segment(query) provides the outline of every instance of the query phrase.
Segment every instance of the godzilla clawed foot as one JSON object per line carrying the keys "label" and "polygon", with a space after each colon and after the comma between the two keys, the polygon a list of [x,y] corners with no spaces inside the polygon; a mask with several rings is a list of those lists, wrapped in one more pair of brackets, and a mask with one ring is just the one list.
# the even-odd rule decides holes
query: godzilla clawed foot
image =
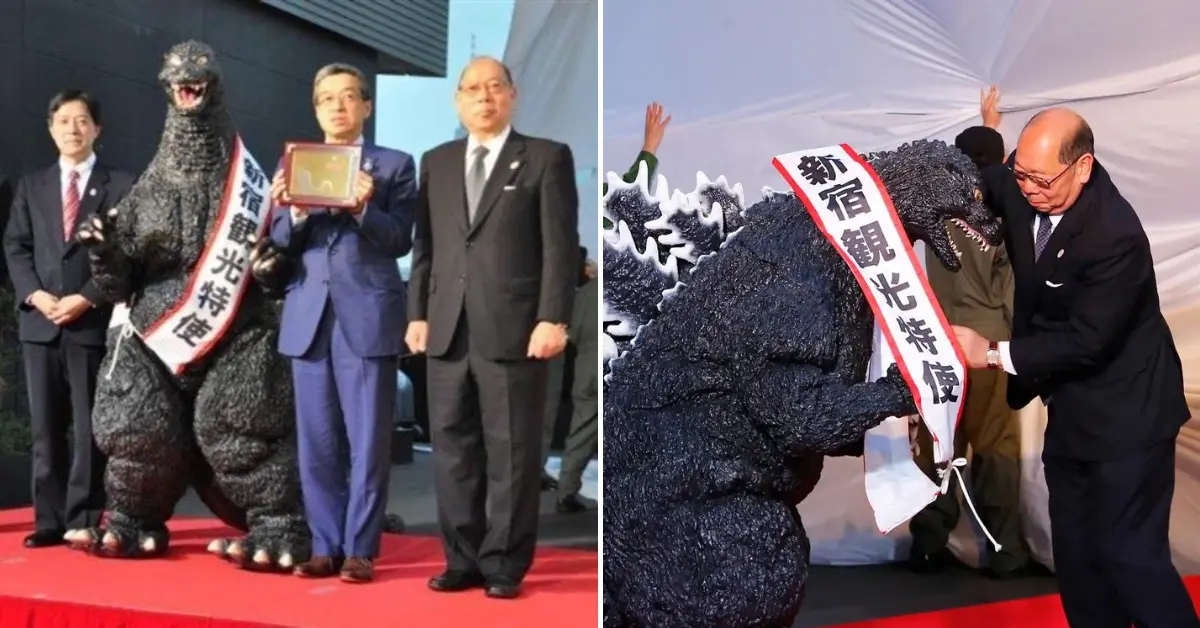
{"label": "godzilla clawed foot", "polygon": [[114,513],[109,519],[107,528],[101,527],[71,530],[64,537],[71,548],[104,558],[155,558],[166,554],[169,548],[170,540],[169,530],[163,525],[146,524]]}
{"label": "godzilla clawed foot", "polygon": [[266,529],[258,528],[239,539],[223,538],[213,539],[206,549],[211,553],[229,561],[245,569],[260,571],[289,571],[296,565],[309,560],[311,550],[307,532],[298,533],[271,528]]}

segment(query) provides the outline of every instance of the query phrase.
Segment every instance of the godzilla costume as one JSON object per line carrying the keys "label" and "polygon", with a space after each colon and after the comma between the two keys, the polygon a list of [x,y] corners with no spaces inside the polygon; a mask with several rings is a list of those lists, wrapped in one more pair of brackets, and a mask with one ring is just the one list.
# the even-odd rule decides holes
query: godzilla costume
{"label": "godzilla costume", "polygon": [[[872,347],[874,317],[853,273],[795,195],[767,191],[763,200],[743,211],[740,186],[729,188],[721,178],[714,185],[701,175],[697,191],[668,198],[659,179],[660,198],[649,198],[644,177],[632,186],[611,178],[604,208],[617,229],[605,233],[604,556],[604,610],[606,627],[790,627],[803,601],[810,547],[796,507],[816,486],[826,455],[862,455],[863,435],[888,417],[915,414],[917,404],[895,365],[876,382],[864,382]],[[1000,227],[981,201],[979,172],[963,153],[939,141],[920,141],[864,157],[881,178],[909,238],[926,242],[950,271],[961,269],[948,229],[957,224],[983,247],[1000,243]]]}
{"label": "godzilla costume", "polygon": [[[185,42],[170,49],[159,76],[170,103],[158,151],[125,200],[106,216],[97,216],[78,236],[88,248],[94,280],[109,299],[129,305],[129,324],[112,332],[95,401],[94,430],[97,446],[109,457],[105,478],[109,517],[103,529],[69,532],[72,544],[100,556],[123,558],[159,556],[167,551],[170,538],[165,524],[189,485],[222,521],[248,534],[235,541],[218,540],[209,548],[247,567],[287,568],[308,558],[311,543],[302,508],[294,436],[294,405],[289,364],[275,351],[278,324],[275,306],[260,282],[246,278],[240,301],[226,289],[207,290],[209,255],[217,255],[227,277],[248,273],[255,230],[227,237],[224,206],[239,194],[233,183],[238,172],[262,185],[262,172],[245,157],[224,101],[221,74],[213,49],[199,42]],[[148,331],[182,309],[194,288],[201,294],[200,307],[229,312],[225,332],[216,334],[198,359],[171,369],[152,348]],[[269,199],[243,197],[243,206],[268,212]]]}

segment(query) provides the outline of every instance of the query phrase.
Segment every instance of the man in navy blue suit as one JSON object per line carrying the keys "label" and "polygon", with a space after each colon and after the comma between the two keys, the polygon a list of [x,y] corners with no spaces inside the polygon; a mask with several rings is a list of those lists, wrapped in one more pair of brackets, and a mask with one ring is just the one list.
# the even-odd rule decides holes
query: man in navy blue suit
{"label": "man in navy blue suit", "polygon": [[[372,581],[382,533],[388,492],[390,431],[396,394],[396,374],[404,340],[406,295],[396,261],[411,249],[414,205],[417,197],[414,161],[407,153],[367,144],[363,145],[363,169],[356,183],[357,207],[346,210],[319,210],[289,206],[281,172],[277,173],[271,190],[276,205],[270,230],[273,243],[299,257],[299,270],[287,289],[280,330],[279,352],[291,358],[296,398],[300,473],[307,517],[313,538],[313,558],[295,568],[297,576],[327,577],[339,574],[344,582]],[[350,65],[332,64],[319,70],[314,81],[314,106],[327,143],[362,143],[362,128],[372,109],[371,89],[362,73]]]}

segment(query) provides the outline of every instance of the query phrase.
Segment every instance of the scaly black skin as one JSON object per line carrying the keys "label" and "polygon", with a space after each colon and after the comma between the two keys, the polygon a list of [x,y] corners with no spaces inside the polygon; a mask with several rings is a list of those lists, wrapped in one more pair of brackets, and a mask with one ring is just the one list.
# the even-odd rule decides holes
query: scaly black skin
{"label": "scaly black skin", "polygon": [[[276,351],[278,320],[275,305],[258,283],[251,283],[228,331],[209,354],[175,378],[137,336],[112,331],[97,392],[93,419],[96,444],[109,458],[105,481],[110,515],[106,529],[92,531],[92,543],[83,547],[105,557],[146,557],[164,554],[169,540],[165,524],[188,487],[193,486],[210,509],[226,523],[246,532],[232,556],[248,566],[281,567],[308,559],[311,544],[302,506],[296,454],[294,401],[289,364]],[[158,152],[124,201],[107,216],[99,217],[78,235],[88,247],[95,282],[111,301],[130,303],[132,325],[143,330],[169,310],[185,292],[190,272],[196,267],[218,215],[236,135],[224,98],[221,73],[214,51],[206,44],[190,41],[172,47],[158,76],[169,99],[167,117]],[[199,107],[182,110],[173,94],[172,84],[200,81],[208,86]],[[257,553],[264,564],[249,562]]]}
{"label": "scaly black skin", "polygon": [[[638,292],[649,299],[662,286],[663,264],[676,247],[654,245],[656,255],[636,255],[627,249],[633,238],[606,234],[606,305],[617,327],[641,315],[635,341],[624,343],[623,354],[610,362],[604,397],[604,606],[606,627],[791,627],[803,601],[810,547],[795,506],[817,485],[825,455],[861,455],[864,434],[887,417],[915,414],[913,397],[894,365],[880,381],[864,382],[871,351],[874,318],[853,274],[793,194],[773,193],[743,212],[724,194],[725,241],[686,273],[654,312],[634,305]],[[962,218],[992,245],[1000,243],[999,226],[975,195],[979,175],[966,156],[940,142],[920,142],[868,157],[887,188],[910,238],[925,240],[952,271],[960,268],[944,229],[948,218]],[[610,192],[607,211],[620,228],[631,200]],[[614,284],[621,303],[608,302],[610,269],[652,285]],[[639,264],[647,269],[639,275],[629,267]]]}

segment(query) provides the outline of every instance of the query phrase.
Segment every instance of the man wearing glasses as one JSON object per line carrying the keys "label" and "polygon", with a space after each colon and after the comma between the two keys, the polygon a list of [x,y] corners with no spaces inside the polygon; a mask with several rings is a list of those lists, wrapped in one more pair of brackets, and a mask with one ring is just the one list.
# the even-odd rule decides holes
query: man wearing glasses
{"label": "man wearing glasses", "polygon": [[[1068,109],[1042,110],[1028,122],[1006,164],[983,170],[986,202],[1003,221],[1016,284],[1011,342],[990,342],[971,328],[954,327],[970,368],[1004,369],[1010,376],[1007,398],[1011,408],[1020,409],[1040,396],[1049,413],[1043,452],[1055,565],[1065,614],[1071,626],[1200,626],[1200,621],[1170,557],[1168,531],[1175,472],[1175,438],[1190,415],[1184,396],[1180,360],[1160,307],[1150,246],[1137,215],[1095,157],[1093,132],[1084,119]],[[984,119],[998,124],[995,87],[983,100]]]}
{"label": "man wearing glasses", "polygon": [[363,142],[363,128],[372,111],[372,88],[366,76],[353,66],[335,62],[320,69],[314,79],[313,104],[326,144],[363,144],[363,169],[355,180],[356,207],[340,211],[290,206],[282,173],[277,173],[272,185],[273,209],[271,240],[300,259],[300,271],[286,292],[279,337],[279,351],[291,359],[295,395],[300,479],[314,549],[311,560],[294,568],[297,576],[315,578],[338,576],[348,584],[373,581],[383,531],[390,473],[389,449],[396,392],[396,373],[403,348],[405,289],[396,260],[408,253],[412,245],[413,210],[417,196],[414,160],[407,153]]}
{"label": "man wearing glasses", "polygon": [[428,353],[428,397],[439,519],[447,564],[446,572],[430,580],[429,587],[442,593],[481,587],[490,598],[515,598],[533,559],[537,535],[542,468],[541,443],[547,383],[547,362],[566,348],[578,274],[578,197],[572,153],[565,144],[520,134],[510,126],[518,95],[508,68],[494,58],[476,58],[463,70],[454,102],[468,137],[435,147],[421,158],[406,342],[411,351]]}

